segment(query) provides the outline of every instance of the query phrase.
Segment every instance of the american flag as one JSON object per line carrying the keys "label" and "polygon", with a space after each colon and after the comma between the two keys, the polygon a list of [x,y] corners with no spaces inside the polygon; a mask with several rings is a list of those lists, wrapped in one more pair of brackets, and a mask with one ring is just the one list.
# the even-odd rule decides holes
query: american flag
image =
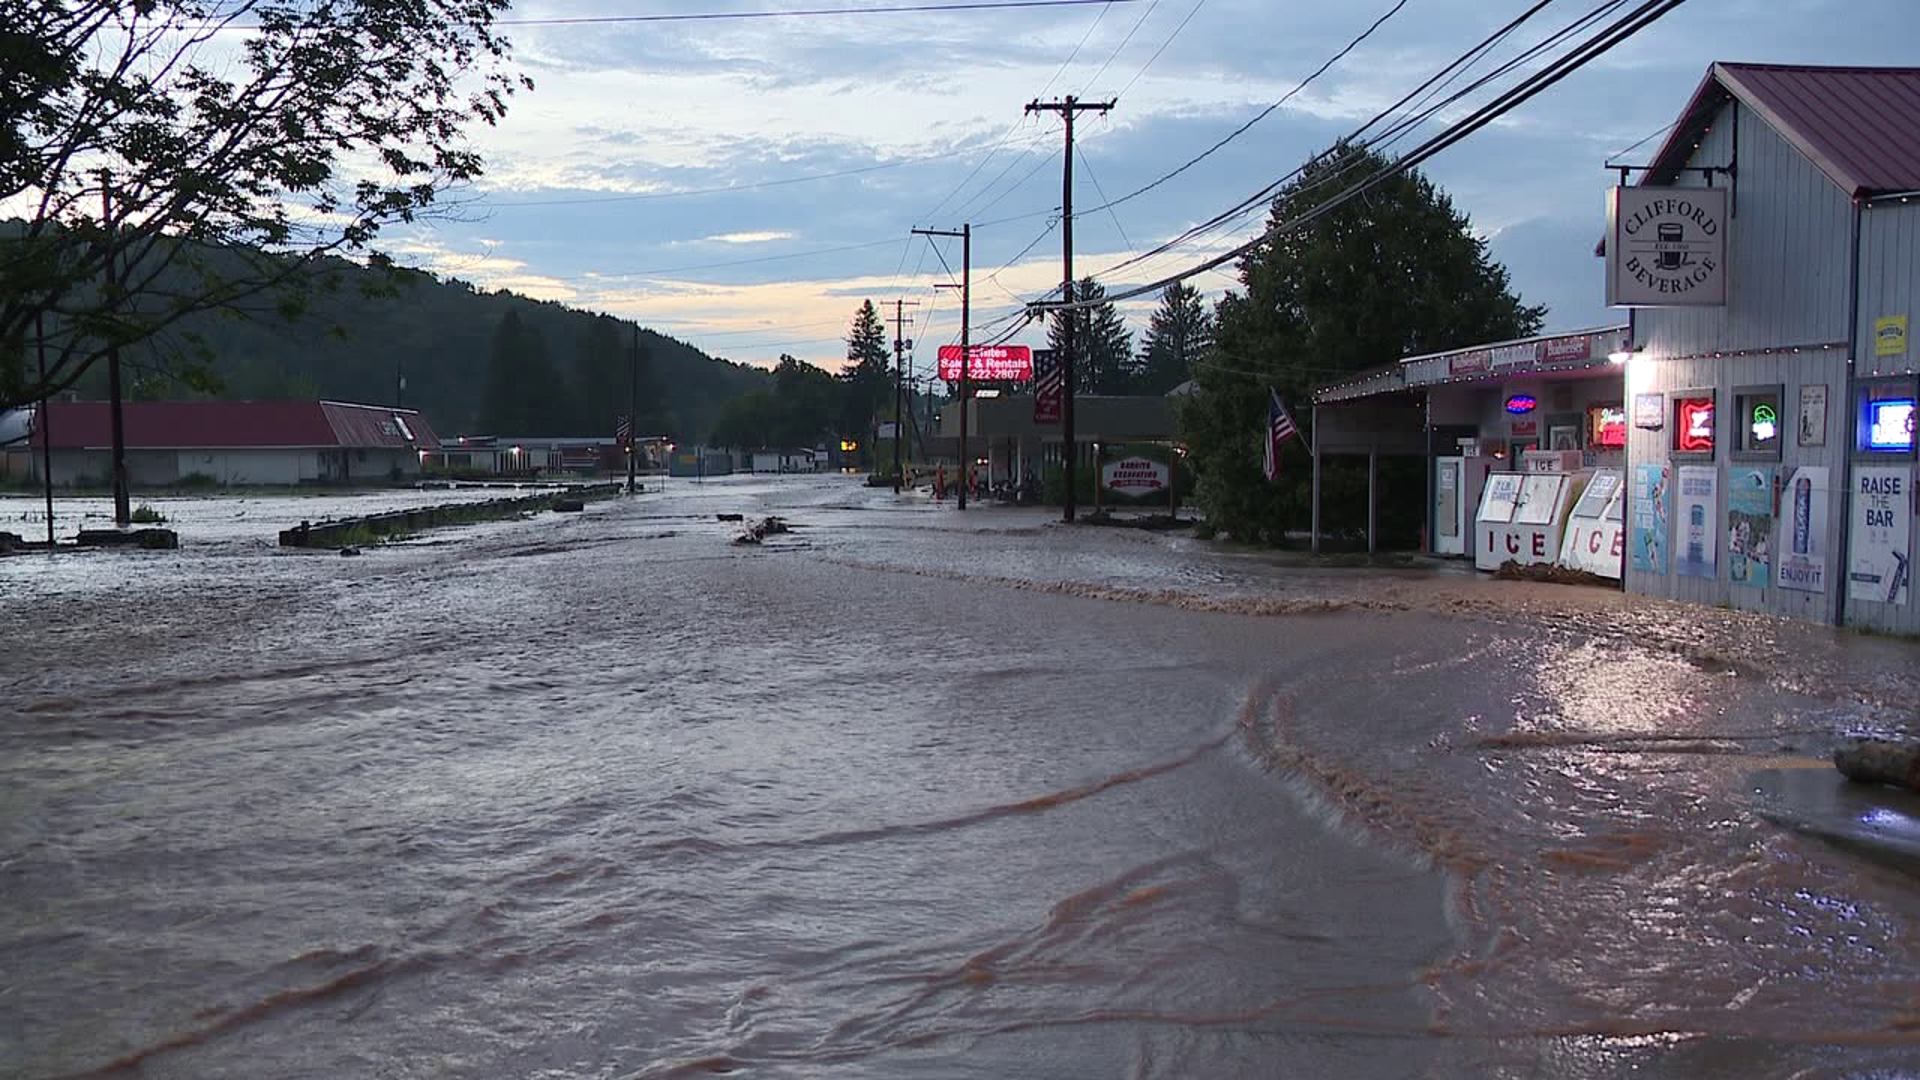
{"label": "american flag", "polygon": [[616,425],[616,439],[619,444],[626,445],[631,442],[633,432],[631,416],[624,414],[617,416]]}
{"label": "american flag", "polygon": [[1270,387],[1270,399],[1268,425],[1264,456],[1264,475],[1269,482],[1277,482],[1279,475],[1279,449],[1285,442],[1299,434],[1298,428],[1275,390]]}
{"label": "american flag", "polygon": [[1033,354],[1035,372],[1034,419],[1036,423],[1060,423],[1065,385],[1064,367],[1052,350],[1040,350]]}

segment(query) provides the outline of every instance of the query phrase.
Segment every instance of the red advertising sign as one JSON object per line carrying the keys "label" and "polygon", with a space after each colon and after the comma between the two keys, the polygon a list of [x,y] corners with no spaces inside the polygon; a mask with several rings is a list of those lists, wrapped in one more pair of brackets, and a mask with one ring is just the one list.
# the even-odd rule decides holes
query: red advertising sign
{"label": "red advertising sign", "polygon": [[[1033,368],[1030,347],[1023,345],[1003,345],[999,346],[971,346],[967,367],[969,379],[987,381],[1025,381],[1032,378]],[[962,353],[960,346],[948,345],[938,348],[938,374],[941,379],[951,382],[960,381]]]}
{"label": "red advertising sign", "polygon": [[1676,418],[1675,449],[1682,452],[1698,452],[1711,453],[1715,446],[1714,411],[1714,399],[1710,397],[1697,398],[1680,398],[1675,401]]}
{"label": "red advertising sign", "polygon": [[1590,335],[1579,335],[1570,337],[1551,339],[1544,343],[1543,362],[1552,363],[1585,361],[1593,358],[1593,342]]}

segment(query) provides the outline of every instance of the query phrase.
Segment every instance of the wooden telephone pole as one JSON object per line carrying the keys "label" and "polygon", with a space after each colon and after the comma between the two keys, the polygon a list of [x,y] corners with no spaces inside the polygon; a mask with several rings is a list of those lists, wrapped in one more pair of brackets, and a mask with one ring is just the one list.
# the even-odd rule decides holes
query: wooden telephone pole
{"label": "wooden telephone pole", "polygon": [[[1058,112],[1065,120],[1065,143],[1062,216],[1063,250],[1063,300],[1070,305],[1074,301],[1073,238],[1073,180],[1074,126],[1076,114],[1082,111],[1109,112],[1116,101],[1084,102],[1069,94],[1063,99],[1045,103],[1035,100],[1025,107],[1025,112]],[[1070,523],[1075,520],[1075,492],[1077,448],[1075,436],[1075,369],[1074,364],[1075,328],[1079,317],[1077,311],[1063,311],[1061,355],[1058,359],[1063,375],[1062,414],[1064,445],[1065,498],[1063,520]],[[1097,487],[1099,479],[1096,474],[1094,481]]]}
{"label": "wooden telephone pole", "polygon": [[961,354],[959,389],[959,442],[958,455],[960,460],[958,508],[964,511],[967,506],[968,491],[972,465],[968,447],[970,386],[970,222],[959,231],[918,229],[911,230],[917,235],[961,238],[963,243],[963,275],[959,285],[962,295],[961,330],[960,342]]}
{"label": "wooden telephone pole", "polygon": [[896,305],[894,349],[896,362],[895,383],[895,402],[893,488],[896,495],[903,491],[904,474],[903,453],[905,425],[904,352],[912,344],[902,336],[907,319],[902,308],[910,303],[917,306],[917,301],[909,302],[896,298]]}

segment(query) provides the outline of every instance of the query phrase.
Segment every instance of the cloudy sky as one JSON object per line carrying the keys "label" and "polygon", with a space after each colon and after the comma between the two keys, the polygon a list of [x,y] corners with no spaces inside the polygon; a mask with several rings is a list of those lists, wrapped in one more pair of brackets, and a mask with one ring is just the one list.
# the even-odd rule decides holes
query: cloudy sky
{"label": "cloudy sky", "polygon": [[[1018,9],[669,22],[550,22],[510,26],[517,64],[537,81],[500,128],[480,136],[489,174],[450,218],[384,238],[399,260],[477,283],[634,318],[719,356],[766,366],[784,352],[838,370],[849,317],[862,299],[909,301],[920,369],[959,332],[958,292],[932,288],[960,271],[960,245],[911,237],[910,228],[974,226],[974,327],[985,331],[1060,280],[1061,120],[1022,111],[1033,98],[1119,99],[1110,115],[1081,117],[1075,166],[1076,272],[1096,275],[1241,201],[1390,104],[1529,6],[1529,0],[1409,0],[1356,50],[1224,148],[1158,187],[1109,210],[1086,212],[1164,176],[1269,107],[1396,4],[1394,0],[1138,0]],[[1593,243],[1603,228],[1604,162],[1670,124],[1713,60],[1873,65],[1915,62],[1920,3],[1903,0],[1694,0],[1427,166],[1509,268],[1525,300],[1550,305],[1550,330],[1609,323]],[[891,7],[918,0],[534,0],[514,6],[512,21],[835,7]],[[1102,278],[1112,288],[1163,277],[1253,234],[1259,215],[1235,232],[1206,237]],[[1598,0],[1554,0],[1474,71],[1481,73],[1589,12]],[[1193,283],[1213,295],[1233,284],[1225,273],[1206,272]],[[1137,332],[1152,304],[1127,308]],[[1624,157],[1644,162],[1657,139]]]}

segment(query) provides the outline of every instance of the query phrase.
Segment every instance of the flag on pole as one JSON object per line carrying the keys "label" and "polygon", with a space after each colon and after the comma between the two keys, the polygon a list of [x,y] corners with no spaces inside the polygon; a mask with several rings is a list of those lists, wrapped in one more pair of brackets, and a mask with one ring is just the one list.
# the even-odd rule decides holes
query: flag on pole
{"label": "flag on pole", "polygon": [[1276,392],[1270,387],[1270,404],[1264,456],[1264,475],[1269,482],[1277,482],[1279,475],[1279,450],[1284,443],[1299,434],[1299,430]]}
{"label": "flag on pole", "polygon": [[619,446],[625,447],[631,444],[633,432],[631,417],[625,414],[617,416],[616,427],[616,440]]}

